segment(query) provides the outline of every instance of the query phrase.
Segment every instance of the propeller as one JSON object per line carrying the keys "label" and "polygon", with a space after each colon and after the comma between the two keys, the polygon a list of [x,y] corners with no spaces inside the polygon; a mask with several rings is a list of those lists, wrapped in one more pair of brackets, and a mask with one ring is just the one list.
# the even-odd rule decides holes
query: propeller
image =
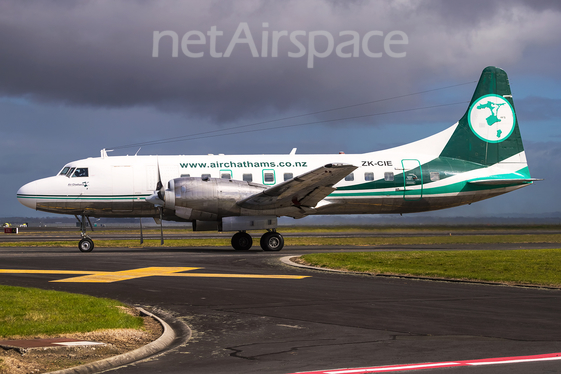
{"label": "propeller", "polygon": [[161,245],[165,244],[164,243],[163,228],[163,210],[165,203],[165,190],[161,178],[160,168],[159,166],[159,162],[157,159],[158,183],[157,181],[156,189],[153,194],[146,198],[146,201],[152,204],[159,209],[159,220],[161,235]]}

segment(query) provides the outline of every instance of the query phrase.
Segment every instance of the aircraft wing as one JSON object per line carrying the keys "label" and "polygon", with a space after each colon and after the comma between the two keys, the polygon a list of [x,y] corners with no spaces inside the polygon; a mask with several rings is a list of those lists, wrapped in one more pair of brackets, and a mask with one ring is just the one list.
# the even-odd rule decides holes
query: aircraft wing
{"label": "aircraft wing", "polygon": [[356,166],[348,164],[328,164],[274,186],[260,193],[251,196],[236,203],[241,207],[249,209],[267,209],[280,208],[294,206],[313,207],[331,193],[337,189],[332,186],[358,168]]}

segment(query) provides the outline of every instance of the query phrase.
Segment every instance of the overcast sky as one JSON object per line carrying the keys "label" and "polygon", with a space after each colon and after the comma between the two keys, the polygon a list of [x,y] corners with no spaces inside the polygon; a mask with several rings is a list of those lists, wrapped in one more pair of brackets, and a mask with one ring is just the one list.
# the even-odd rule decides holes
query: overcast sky
{"label": "overcast sky", "polygon": [[[360,153],[388,148],[429,136],[450,126],[464,114],[482,69],[492,64],[507,70],[532,176],[546,179],[527,188],[490,200],[442,213],[454,216],[482,216],[532,214],[547,215],[561,211],[558,197],[561,145],[561,75],[558,62],[561,58],[561,1],[331,1],[321,0],[277,1],[242,0],[232,1],[37,1],[3,0],[0,4],[0,168],[2,201],[0,216],[44,216],[17,203],[16,192],[21,185],[36,179],[56,174],[68,161],[99,156],[101,148],[116,149],[111,155],[135,154],[140,146],[121,148],[127,145],[239,127],[233,134],[142,146],[139,154],[205,154],[288,153],[296,146],[299,153]],[[372,101],[378,102],[335,111],[331,109]],[[360,116],[366,117],[336,121],[329,120]],[[276,130],[248,131],[287,126]]]}

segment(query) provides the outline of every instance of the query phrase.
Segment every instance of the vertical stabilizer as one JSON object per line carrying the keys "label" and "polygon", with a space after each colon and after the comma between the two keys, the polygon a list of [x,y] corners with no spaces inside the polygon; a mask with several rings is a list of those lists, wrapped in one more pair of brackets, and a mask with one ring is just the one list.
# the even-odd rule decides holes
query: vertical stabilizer
{"label": "vertical stabilizer", "polygon": [[506,72],[496,67],[487,67],[483,71],[467,111],[459,121],[456,129],[440,156],[473,162],[487,166],[495,164],[516,155],[520,155],[520,159],[514,158],[515,162],[526,162],[523,151],[524,151],[508,79]]}

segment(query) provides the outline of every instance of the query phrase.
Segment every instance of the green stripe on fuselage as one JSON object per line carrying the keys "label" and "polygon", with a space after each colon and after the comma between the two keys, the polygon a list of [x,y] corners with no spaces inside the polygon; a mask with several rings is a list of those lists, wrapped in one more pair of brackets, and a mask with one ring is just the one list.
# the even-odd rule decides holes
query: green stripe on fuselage
{"label": "green stripe on fuselage", "polygon": [[131,200],[144,199],[151,195],[115,195],[111,196],[97,195],[40,195],[17,195],[17,199],[27,199],[50,200],[90,200],[103,201],[126,200]]}
{"label": "green stripe on fuselage", "polygon": [[[431,187],[434,182],[423,183],[423,187],[422,192],[423,196],[430,195],[435,195],[450,194],[468,192],[475,192],[487,190],[493,190],[502,188],[512,185],[507,183],[504,185],[485,185],[469,184],[467,180],[457,182],[443,186]],[[385,196],[404,196],[404,190],[392,190],[387,187],[376,187],[375,182],[371,182],[352,187],[369,185],[373,187],[367,188],[360,188],[346,189],[346,191],[352,190],[357,192],[347,193],[342,193],[337,191],[345,191],[345,188],[339,188],[333,193],[328,196],[333,197],[346,197]],[[506,180],[517,180],[530,178],[529,167],[525,167],[514,173],[492,175],[492,176],[470,179],[470,181],[477,180],[497,179]],[[407,191],[413,195],[416,191],[421,192],[421,190],[412,189]],[[403,184],[394,186],[397,187],[403,187]],[[530,184],[533,182],[525,182],[522,184]]]}
{"label": "green stripe on fuselage", "polygon": [[[439,157],[419,167],[411,170],[418,175],[421,175],[419,171],[420,167],[422,169],[422,182],[424,186],[435,181],[431,179],[431,173],[439,173],[438,180],[444,179],[469,171],[485,167],[484,165],[462,160],[445,157]],[[394,176],[394,181],[387,181],[384,179],[380,179],[370,182],[349,186],[341,187],[336,190],[341,191],[370,190],[386,188],[398,188],[404,186],[404,177],[402,173]]]}

